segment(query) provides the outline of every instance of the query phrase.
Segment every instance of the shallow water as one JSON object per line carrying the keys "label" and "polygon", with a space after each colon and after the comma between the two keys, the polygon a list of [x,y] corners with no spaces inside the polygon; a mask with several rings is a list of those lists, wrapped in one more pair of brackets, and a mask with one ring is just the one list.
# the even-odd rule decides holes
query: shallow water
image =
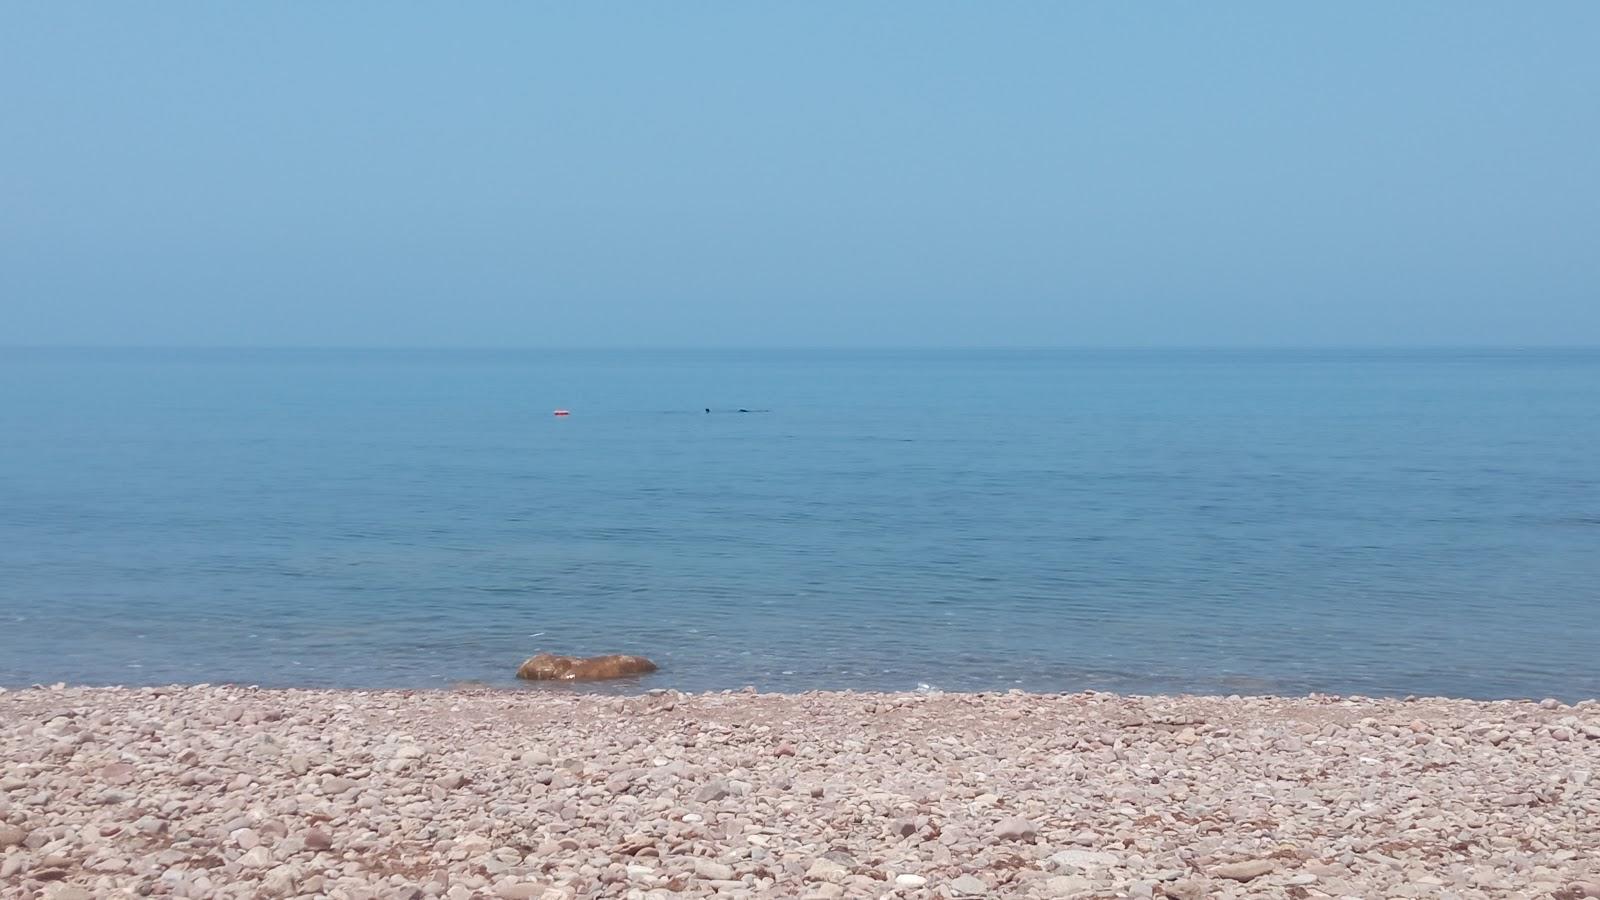
{"label": "shallow water", "polygon": [[664,666],[643,684],[698,689],[911,688],[1409,694],[1582,697],[1600,695],[1600,351],[1174,352],[705,352],[55,351],[0,349],[0,684],[236,681],[274,685],[433,686],[474,679],[500,684],[535,650],[646,653]]}

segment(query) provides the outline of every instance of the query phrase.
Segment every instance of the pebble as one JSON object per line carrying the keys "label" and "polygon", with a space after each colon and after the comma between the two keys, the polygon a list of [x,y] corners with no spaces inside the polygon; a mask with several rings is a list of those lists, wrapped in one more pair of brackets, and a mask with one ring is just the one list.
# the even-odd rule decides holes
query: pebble
{"label": "pebble", "polygon": [[995,835],[998,839],[1006,841],[1033,841],[1037,836],[1039,827],[1029,820],[1021,817],[1010,817],[1000,821],[995,827]]}
{"label": "pebble", "polygon": [[257,846],[244,853],[238,860],[238,864],[246,868],[256,869],[270,867],[274,862],[271,853],[266,847]]}
{"label": "pebble", "polygon": [[726,782],[721,779],[716,779],[699,788],[694,795],[695,800],[702,803],[719,801],[732,795],[732,791]]}
{"label": "pebble", "polygon": [[989,884],[983,880],[971,874],[964,874],[951,881],[949,886],[956,896],[971,897],[979,897],[987,895],[991,890]]}
{"label": "pebble", "polygon": [[1191,878],[1178,880],[1162,887],[1165,895],[1172,900],[1204,900],[1209,896],[1209,892],[1204,882],[1198,879]]}
{"label": "pebble", "polygon": [[322,793],[332,796],[342,795],[354,789],[358,785],[354,780],[330,775],[323,778],[321,782]]}
{"label": "pebble", "polygon": [[694,870],[697,876],[704,879],[718,881],[725,881],[732,880],[734,876],[734,869],[728,865],[704,859],[697,859],[694,865]]}
{"label": "pebble", "polygon": [[1060,898],[1074,897],[1080,894],[1094,890],[1094,882],[1082,877],[1061,875],[1051,877],[1045,881],[1045,889],[1048,896]]}
{"label": "pebble", "polygon": [[1223,864],[1215,867],[1211,870],[1211,874],[1219,878],[1242,882],[1247,882],[1275,871],[1275,864],[1270,860],[1260,859]]}
{"label": "pebble", "polygon": [[562,692],[257,690],[228,686],[126,690],[63,687],[0,693],[0,895],[130,896],[463,900],[523,896],[541,900],[755,898],[1117,897],[1186,900],[1240,896],[1480,900],[1542,896],[1587,900],[1600,880],[1600,802],[1592,779],[1600,754],[1600,706],[1431,699],[1128,697],[1106,694],[663,694],[647,698]]}
{"label": "pebble", "polygon": [[812,881],[841,882],[848,876],[849,872],[845,867],[830,859],[821,858],[814,861],[807,869],[805,873],[805,878]]}
{"label": "pebble", "polygon": [[1049,858],[1052,865],[1058,869],[1086,870],[1117,865],[1119,858],[1114,854],[1097,851],[1070,849],[1054,853]]}

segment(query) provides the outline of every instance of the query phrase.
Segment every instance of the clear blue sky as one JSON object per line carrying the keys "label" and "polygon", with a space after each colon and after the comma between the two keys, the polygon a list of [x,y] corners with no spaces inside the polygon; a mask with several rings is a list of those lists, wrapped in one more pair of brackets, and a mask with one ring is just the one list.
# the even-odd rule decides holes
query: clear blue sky
{"label": "clear blue sky", "polygon": [[825,3],[382,3],[80,3],[0,2],[0,344],[451,345],[1185,345],[1600,344],[1600,3]]}

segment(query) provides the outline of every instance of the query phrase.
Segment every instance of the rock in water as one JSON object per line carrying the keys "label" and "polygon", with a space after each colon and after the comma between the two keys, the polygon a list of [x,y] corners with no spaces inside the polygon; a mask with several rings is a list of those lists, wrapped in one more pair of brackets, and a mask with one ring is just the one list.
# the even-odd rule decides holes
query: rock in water
{"label": "rock in water", "polygon": [[657,671],[657,666],[647,658],[627,655],[608,655],[586,658],[581,658],[548,654],[539,654],[523,662],[516,673],[518,678],[529,680],[583,681],[613,679]]}

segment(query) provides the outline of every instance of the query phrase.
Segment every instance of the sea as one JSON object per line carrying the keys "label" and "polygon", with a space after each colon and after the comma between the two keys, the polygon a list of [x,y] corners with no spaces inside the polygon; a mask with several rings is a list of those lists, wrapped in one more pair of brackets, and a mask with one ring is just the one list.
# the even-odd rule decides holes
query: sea
{"label": "sea", "polygon": [[1076,691],[1586,698],[1600,696],[1600,350],[85,350],[0,348],[0,685],[225,683],[359,688],[514,687],[517,664],[534,652],[646,654],[662,667],[647,678],[586,689]]}

